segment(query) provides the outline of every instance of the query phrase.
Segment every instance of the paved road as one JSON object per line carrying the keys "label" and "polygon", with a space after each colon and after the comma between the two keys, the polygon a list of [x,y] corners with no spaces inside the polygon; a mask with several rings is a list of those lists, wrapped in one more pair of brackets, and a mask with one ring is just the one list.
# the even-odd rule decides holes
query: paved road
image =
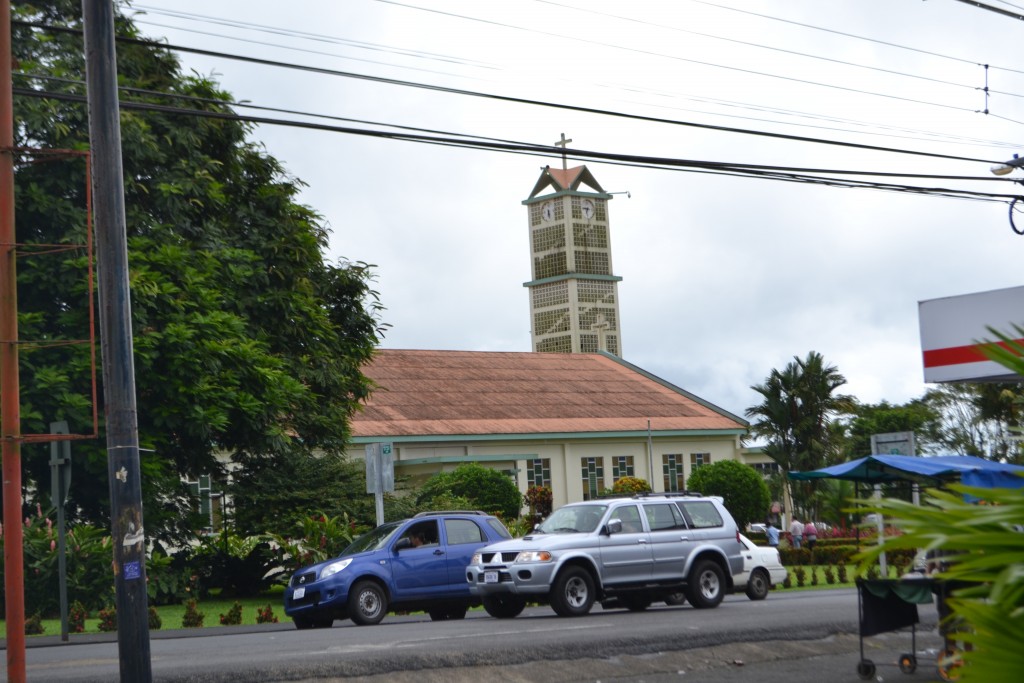
{"label": "paved road", "polygon": [[[173,683],[192,681],[376,681],[401,682],[598,681],[746,681],[790,683],[858,681],[859,646],[856,592],[846,589],[773,593],[763,603],[732,595],[715,610],[660,606],[643,613],[597,610],[580,619],[558,618],[546,607],[531,608],[514,620],[495,620],[476,610],[461,622],[431,622],[421,615],[388,618],[378,627],[358,627],[340,621],[331,629],[298,632],[288,623],[275,628],[253,627],[153,632],[151,646],[154,681]],[[56,645],[60,639],[29,639],[28,680],[33,683],[110,681],[118,679],[118,650],[110,635],[74,637],[72,645]],[[866,656],[878,663],[878,680],[925,681],[934,679],[934,661],[940,640],[934,632],[935,610],[923,605],[917,647],[921,668],[913,675],[901,674],[894,664],[900,654],[910,650],[910,632],[897,632],[865,639]]]}

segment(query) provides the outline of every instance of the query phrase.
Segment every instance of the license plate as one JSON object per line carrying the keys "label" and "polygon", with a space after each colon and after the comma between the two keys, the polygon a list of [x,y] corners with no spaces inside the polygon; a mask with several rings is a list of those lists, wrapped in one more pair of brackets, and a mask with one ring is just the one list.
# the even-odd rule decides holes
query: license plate
{"label": "license plate", "polygon": [[485,571],[484,574],[484,583],[488,584],[499,583],[499,575],[497,571]]}
{"label": "license plate", "polygon": [[299,600],[304,598],[305,592],[305,587],[299,587],[294,590],[293,595],[293,600]]}

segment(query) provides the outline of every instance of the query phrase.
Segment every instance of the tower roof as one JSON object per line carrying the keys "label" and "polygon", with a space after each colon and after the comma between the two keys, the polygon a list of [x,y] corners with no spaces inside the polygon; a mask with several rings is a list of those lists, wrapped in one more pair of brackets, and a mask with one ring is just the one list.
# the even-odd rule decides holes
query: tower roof
{"label": "tower roof", "polygon": [[605,190],[601,187],[585,165],[566,169],[557,169],[546,165],[529,196],[531,199],[550,187],[556,192],[565,191],[577,191],[581,185],[585,185],[596,192],[606,194]]}

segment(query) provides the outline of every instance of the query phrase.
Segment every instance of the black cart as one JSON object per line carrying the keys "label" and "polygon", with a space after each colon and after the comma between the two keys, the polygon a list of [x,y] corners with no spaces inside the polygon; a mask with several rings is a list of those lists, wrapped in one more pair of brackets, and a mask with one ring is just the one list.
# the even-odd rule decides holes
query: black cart
{"label": "black cart", "polygon": [[917,604],[931,604],[935,580],[926,577],[897,579],[857,579],[860,646],[860,660],[857,666],[858,676],[865,681],[871,679],[876,674],[876,664],[864,656],[864,638],[909,627],[911,631],[911,647],[909,652],[901,654],[898,661],[899,670],[907,675],[917,670],[916,643],[916,626],[919,622]]}

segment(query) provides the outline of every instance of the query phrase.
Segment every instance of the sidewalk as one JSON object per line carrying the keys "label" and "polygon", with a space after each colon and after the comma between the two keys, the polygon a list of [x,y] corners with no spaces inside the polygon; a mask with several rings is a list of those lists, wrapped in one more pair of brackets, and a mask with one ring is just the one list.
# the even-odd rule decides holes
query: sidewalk
{"label": "sidewalk", "polygon": [[[750,643],[741,643],[645,655],[624,655],[605,658],[592,657],[568,660],[544,660],[531,663],[396,671],[358,678],[361,683],[477,683],[484,681],[527,683],[542,681],[605,683],[616,681],[635,683],[676,683],[687,680],[714,683],[861,683],[856,667],[860,661],[860,641],[857,635],[841,634],[814,641],[774,640]],[[939,680],[935,665],[941,640],[936,631],[918,631],[916,639],[917,670],[909,674],[901,673],[896,663],[901,654],[910,652],[910,631],[886,633],[864,639],[864,656],[876,665],[876,673],[871,679],[878,682],[921,683]],[[316,679],[318,683],[344,683],[353,679],[324,677]]]}

